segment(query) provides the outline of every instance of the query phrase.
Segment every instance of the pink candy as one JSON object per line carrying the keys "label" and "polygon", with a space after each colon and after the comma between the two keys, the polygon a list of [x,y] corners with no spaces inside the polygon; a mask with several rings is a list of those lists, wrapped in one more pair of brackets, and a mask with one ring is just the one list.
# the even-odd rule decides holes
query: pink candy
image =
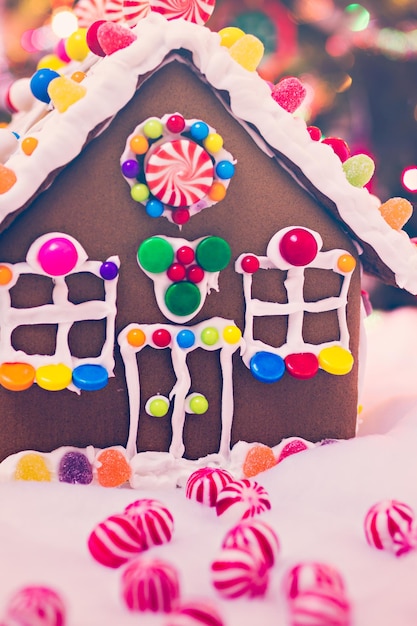
{"label": "pink candy", "polygon": [[179,584],[178,575],[176,569],[168,563],[155,559],[149,561],[139,558],[131,562],[124,571],[122,577],[122,595],[125,602],[129,609],[133,611],[142,611],[163,612],[167,613],[175,609],[179,599]]}
{"label": "pink candy", "polygon": [[284,109],[291,113],[294,113],[302,103],[306,95],[306,89],[298,79],[294,77],[289,77],[281,80],[276,85],[272,87],[271,94],[274,100]]}
{"label": "pink candy", "polygon": [[128,26],[132,28],[142,19],[148,15],[150,11],[150,7],[149,0],[123,0],[123,11],[124,17]]}
{"label": "pink candy", "polygon": [[215,506],[219,493],[227,484],[233,480],[232,476],[225,470],[206,467],[197,470],[191,474],[186,484],[185,494],[188,499],[195,500],[210,507]]}
{"label": "pink candy", "polygon": [[5,615],[2,620],[2,626],[64,626],[66,622],[66,609],[63,600],[57,592],[47,587],[39,586],[31,586],[20,589],[13,595],[6,608]]}
{"label": "pink candy", "polygon": [[350,609],[350,603],[344,595],[337,593],[332,588],[316,588],[300,594],[293,599],[289,606],[290,618],[290,626],[348,626],[351,624]]}
{"label": "pink candy", "polygon": [[268,582],[268,573],[269,569],[262,558],[255,554],[251,551],[239,548],[223,548],[216,560],[211,565],[213,585],[223,598],[232,599],[244,596],[249,597],[263,596],[267,590]]}
{"label": "pink candy", "polygon": [[100,47],[106,55],[110,55],[119,50],[129,46],[137,38],[135,34],[127,28],[109,21],[101,24],[97,30],[97,40]]}
{"label": "pink candy", "polygon": [[279,539],[274,530],[267,524],[261,520],[250,520],[248,519],[241,522],[229,531],[225,537],[222,544],[222,548],[238,548],[245,549],[254,553],[257,557],[262,559],[267,567],[273,567],[280,549]]}
{"label": "pink candy", "polygon": [[277,464],[289,456],[308,449],[315,445],[302,439],[294,437],[289,439],[281,449],[277,460]]}
{"label": "pink candy", "polygon": [[385,500],[373,505],[366,515],[364,524],[366,540],[373,547],[380,550],[392,551],[397,557],[417,547],[417,526],[414,520],[414,514],[412,509],[408,505],[396,500]]}
{"label": "pink candy", "polygon": [[162,503],[157,500],[151,499],[140,499],[127,506],[124,512],[128,515],[135,521],[137,529],[142,533],[146,547],[148,548],[154,545],[159,545],[171,541],[174,525],[174,521],[171,513]]}
{"label": "pink candy", "polygon": [[88,547],[91,554],[99,563],[108,567],[116,568],[122,565],[147,548],[145,537],[143,532],[138,527],[134,519],[129,515],[125,513],[108,517],[105,521],[99,523],[89,536],[88,543]]}
{"label": "pink candy", "polygon": [[333,567],[324,563],[316,562],[303,562],[295,566],[289,570],[284,578],[284,592],[287,598],[291,600],[303,593],[312,589],[320,588],[329,588],[339,593],[344,593],[345,586],[341,574]]}
{"label": "pink candy", "polygon": [[268,493],[261,485],[254,481],[247,479],[232,481],[221,490],[218,496],[216,504],[216,511],[218,516],[222,516],[231,517],[235,519],[245,519],[256,515],[270,509],[271,505]]}
{"label": "pink candy", "polygon": [[178,0],[150,0],[151,10],[162,14],[166,19],[170,20],[179,18],[202,25],[205,24],[213,12],[215,5],[215,0],[183,0],[179,2]]}
{"label": "pink candy", "polygon": [[224,623],[222,618],[215,607],[205,602],[193,602],[180,606],[178,609],[171,613],[164,626],[223,626]]}

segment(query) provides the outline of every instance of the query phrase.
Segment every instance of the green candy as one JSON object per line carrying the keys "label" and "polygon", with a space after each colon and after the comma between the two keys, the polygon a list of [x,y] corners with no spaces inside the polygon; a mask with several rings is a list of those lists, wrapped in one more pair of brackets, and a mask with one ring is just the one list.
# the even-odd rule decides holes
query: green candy
{"label": "green candy", "polygon": [[229,244],[222,238],[214,236],[210,236],[202,240],[198,245],[196,249],[196,259],[198,263],[205,271],[212,272],[217,272],[222,270],[229,264],[231,257],[231,250]]}
{"label": "green candy", "polygon": [[166,271],[172,263],[174,259],[174,251],[170,243],[161,237],[151,237],[142,242],[138,250],[137,256],[140,266],[146,271],[157,274]]}
{"label": "green candy", "polygon": [[350,184],[356,187],[364,187],[370,180],[374,174],[375,166],[374,162],[370,157],[364,154],[359,154],[351,157],[342,164],[346,177]]}
{"label": "green candy", "polygon": [[193,314],[198,308],[201,302],[201,295],[199,289],[195,284],[188,281],[183,281],[181,282],[173,283],[167,290],[165,294],[165,303],[169,311],[175,315],[183,317]]}

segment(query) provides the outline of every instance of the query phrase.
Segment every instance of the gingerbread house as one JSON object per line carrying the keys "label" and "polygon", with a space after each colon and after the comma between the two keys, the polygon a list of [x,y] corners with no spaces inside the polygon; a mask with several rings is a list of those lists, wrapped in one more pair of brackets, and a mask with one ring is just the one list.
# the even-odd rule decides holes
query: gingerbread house
{"label": "gingerbread house", "polygon": [[153,12],[134,27],[135,41],[100,60],[90,54],[85,80],[73,85],[72,104],[38,105],[16,121],[17,147],[2,166],[3,192],[0,196],[0,386],[1,458],[22,450],[50,451],[63,446],[126,447],[129,458],[144,451],[167,452],[172,457],[194,459],[215,453],[226,459],[236,441],[259,442],[272,446],[293,434],[312,441],[355,436],[361,368],[363,364],[361,280],[362,267],[390,283],[417,293],[417,251],[405,233],[391,228],[378,211],[379,200],[347,181],[341,162],[330,146],[311,140],[304,121],[281,108],[271,97],[270,87],[258,74],[239,65],[209,28],[181,20],[168,21]]}

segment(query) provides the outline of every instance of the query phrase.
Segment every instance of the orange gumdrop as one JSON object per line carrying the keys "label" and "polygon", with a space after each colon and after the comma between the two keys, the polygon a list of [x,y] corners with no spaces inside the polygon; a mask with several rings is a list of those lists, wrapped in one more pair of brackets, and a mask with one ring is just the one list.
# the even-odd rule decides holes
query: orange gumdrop
{"label": "orange gumdrop", "polygon": [[12,170],[1,164],[0,165],[0,194],[5,193],[11,189],[17,180],[15,173]]}
{"label": "orange gumdrop", "polygon": [[272,449],[265,445],[261,444],[257,444],[250,448],[246,456],[243,466],[243,473],[246,478],[250,478],[256,476],[256,475],[269,469],[276,465],[276,460]]}
{"label": "orange gumdrop", "polygon": [[379,210],[382,216],[391,227],[396,230],[401,230],[406,222],[409,220],[413,212],[412,204],[406,199],[399,197],[395,197],[388,200],[379,207]]}
{"label": "orange gumdrop", "polygon": [[113,449],[109,449],[101,452],[97,458],[99,465],[97,472],[97,478],[100,485],[104,487],[119,487],[128,481],[131,475],[131,469],[123,453],[118,450]]}

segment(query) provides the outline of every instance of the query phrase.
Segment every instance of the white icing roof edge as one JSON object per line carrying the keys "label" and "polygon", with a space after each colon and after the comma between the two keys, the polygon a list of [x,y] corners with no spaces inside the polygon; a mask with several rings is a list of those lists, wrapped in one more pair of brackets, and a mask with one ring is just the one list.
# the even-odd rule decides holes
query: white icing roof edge
{"label": "white icing roof edge", "polygon": [[181,20],[168,21],[157,13],[151,13],[148,17],[140,21],[133,31],[138,37],[130,46],[102,59],[93,64],[82,84],[87,90],[86,95],[62,113],[55,110],[29,129],[25,123],[26,116],[16,120],[15,131],[39,138],[38,148],[28,157],[19,147],[4,164],[15,172],[18,180],[11,189],[0,196],[0,223],[10,214],[19,209],[35,194],[51,172],[67,164],[80,153],[91,130],[113,116],[128,103],[135,93],[138,77],[157,68],[171,51],[182,48],[192,53],[194,65],[214,88],[229,92],[232,112],[236,118],[254,125],[267,143],[300,168],[311,184],[335,204],[342,219],[355,234],[374,249],[383,263],[393,272],[398,286],[417,294],[417,249],[405,232],[392,229],[382,217],[377,208],[380,202],[366,190],[352,186],[347,180],[339,160],[330,146],[312,140],[306,129],[306,124],[283,109],[272,99],[268,84],[255,72],[249,72],[232,59],[227,48],[220,45],[220,36],[205,27]]}

